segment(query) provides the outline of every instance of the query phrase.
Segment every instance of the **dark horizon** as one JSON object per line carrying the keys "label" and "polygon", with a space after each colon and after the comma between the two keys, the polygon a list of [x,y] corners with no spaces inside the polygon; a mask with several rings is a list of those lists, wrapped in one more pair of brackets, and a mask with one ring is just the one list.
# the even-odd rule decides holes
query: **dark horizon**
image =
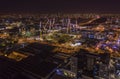
{"label": "dark horizon", "polygon": [[0,13],[20,13],[18,12],[23,13],[55,13],[59,12],[66,13],[120,13],[120,4],[119,6],[120,1],[116,0],[117,1],[111,0],[90,0],[92,1],[84,0],[58,0],[59,1],[55,0],[50,0],[52,1],[46,0],[18,0],[20,1],[15,0],[9,1],[11,0],[5,0],[3,1],[4,0],[0,1]]}

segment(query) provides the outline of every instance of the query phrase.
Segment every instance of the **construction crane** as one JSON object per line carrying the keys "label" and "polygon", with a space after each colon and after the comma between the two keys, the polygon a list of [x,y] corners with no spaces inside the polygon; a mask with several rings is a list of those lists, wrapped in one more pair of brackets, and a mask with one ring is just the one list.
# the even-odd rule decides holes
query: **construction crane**
{"label": "construction crane", "polygon": [[71,19],[69,17],[67,20],[67,33],[71,32],[70,31],[70,27]]}
{"label": "construction crane", "polygon": [[41,30],[42,25],[41,20],[39,26],[40,38],[42,37],[42,28]]}

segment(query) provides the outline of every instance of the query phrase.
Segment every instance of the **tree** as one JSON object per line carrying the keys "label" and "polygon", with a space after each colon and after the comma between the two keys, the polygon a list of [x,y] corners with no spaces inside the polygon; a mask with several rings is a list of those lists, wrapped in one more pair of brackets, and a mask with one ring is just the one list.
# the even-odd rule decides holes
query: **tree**
{"label": "tree", "polygon": [[71,40],[72,38],[72,37],[66,34],[54,34],[54,41],[55,39],[58,43],[62,44],[60,43],[65,43]]}

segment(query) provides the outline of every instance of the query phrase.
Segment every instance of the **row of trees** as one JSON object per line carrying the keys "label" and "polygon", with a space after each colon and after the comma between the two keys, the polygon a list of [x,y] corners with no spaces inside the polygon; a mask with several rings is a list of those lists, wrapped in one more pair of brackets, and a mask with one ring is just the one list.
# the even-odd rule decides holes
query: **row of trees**
{"label": "row of trees", "polygon": [[55,33],[52,35],[51,34],[51,38],[55,41],[60,44],[68,42],[72,40],[72,36],[71,36],[67,34]]}

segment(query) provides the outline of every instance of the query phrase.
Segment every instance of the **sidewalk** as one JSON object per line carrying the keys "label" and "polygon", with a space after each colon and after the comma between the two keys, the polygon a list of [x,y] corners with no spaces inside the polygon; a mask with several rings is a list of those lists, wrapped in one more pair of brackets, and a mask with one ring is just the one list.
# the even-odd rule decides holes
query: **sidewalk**
{"label": "sidewalk", "polygon": [[83,75],[82,76],[83,78],[81,79],[93,79],[93,78]]}

